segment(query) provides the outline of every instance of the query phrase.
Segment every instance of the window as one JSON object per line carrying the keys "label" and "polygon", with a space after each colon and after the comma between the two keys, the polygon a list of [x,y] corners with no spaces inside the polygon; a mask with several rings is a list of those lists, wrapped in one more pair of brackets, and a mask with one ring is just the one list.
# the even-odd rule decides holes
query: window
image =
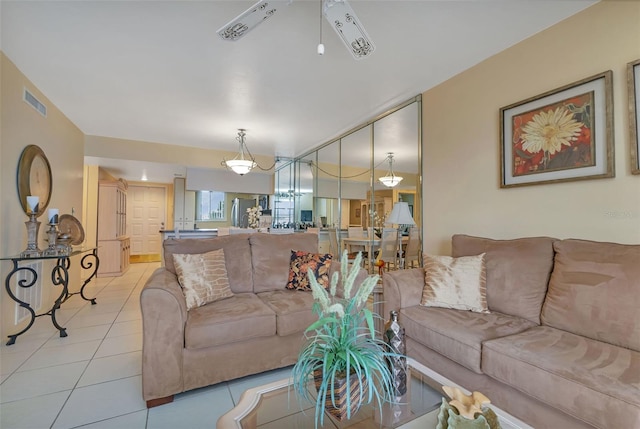
{"label": "window", "polygon": [[196,191],[196,221],[226,221],[225,198],[225,193],[216,191]]}

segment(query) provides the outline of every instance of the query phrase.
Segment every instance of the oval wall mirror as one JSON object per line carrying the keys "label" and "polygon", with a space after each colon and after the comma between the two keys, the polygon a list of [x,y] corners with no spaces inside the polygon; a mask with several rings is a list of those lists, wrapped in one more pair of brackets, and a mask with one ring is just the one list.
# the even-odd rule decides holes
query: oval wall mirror
{"label": "oval wall mirror", "polygon": [[41,148],[36,145],[27,145],[23,151],[20,157],[18,165],[17,178],[18,194],[20,202],[25,214],[29,213],[27,201],[27,196],[37,196],[39,200],[36,216],[38,217],[42,215],[49,204],[52,192],[52,177],[51,168],[48,160]]}

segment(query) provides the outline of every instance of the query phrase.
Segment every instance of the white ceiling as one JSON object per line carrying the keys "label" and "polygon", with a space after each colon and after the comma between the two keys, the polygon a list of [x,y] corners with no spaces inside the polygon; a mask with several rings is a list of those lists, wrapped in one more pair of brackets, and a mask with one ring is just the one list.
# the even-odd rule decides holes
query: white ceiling
{"label": "white ceiling", "polygon": [[238,42],[224,42],[215,31],[252,5],[253,1],[1,1],[1,44],[2,50],[33,83],[86,134],[215,149],[236,150],[236,128],[247,128],[247,144],[254,154],[294,157],[341,134],[516,43],[595,3],[591,0],[531,0],[365,1],[351,0],[351,5],[378,48],[372,56],[356,62],[324,20],[323,27],[324,56],[315,54],[319,39],[320,1],[270,1],[278,12]]}

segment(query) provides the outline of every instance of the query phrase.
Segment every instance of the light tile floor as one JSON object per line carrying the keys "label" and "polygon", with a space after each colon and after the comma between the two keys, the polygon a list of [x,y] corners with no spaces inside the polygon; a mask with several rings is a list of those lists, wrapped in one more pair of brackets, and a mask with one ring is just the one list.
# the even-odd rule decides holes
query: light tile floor
{"label": "light tile floor", "polygon": [[234,406],[246,389],[288,377],[291,368],[277,370],[176,395],[173,403],[147,410],[141,391],[141,367],[142,327],[139,306],[139,294],[147,278],[158,267],[159,263],[132,264],[128,272],[121,277],[95,279],[85,290],[87,296],[97,298],[97,304],[93,306],[76,295],[69,299],[56,314],[60,324],[67,328],[68,337],[62,339],[47,317],[39,317],[30,331],[19,337],[14,345],[6,347],[4,338],[0,350],[0,429],[50,428],[61,429],[80,427],[97,429],[214,428],[218,418]]}

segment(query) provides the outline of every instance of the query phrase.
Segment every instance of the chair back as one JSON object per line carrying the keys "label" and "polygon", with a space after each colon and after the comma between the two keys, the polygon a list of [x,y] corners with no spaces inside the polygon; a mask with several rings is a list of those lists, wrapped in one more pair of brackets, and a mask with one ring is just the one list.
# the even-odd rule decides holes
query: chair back
{"label": "chair back", "polygon": [[383,228],[379,252],[378,259],[384,261],[387,267],[392,263],[397,267],[398,263],[397,259],[398,249],[398,230],[391,228]]}
{"label": "chair back", "polygon": [[419,267],[420,265],[420,229],[416,227],[411,227],[409,230],[409,236],[406,248],[404,255],[404,264],[405,268],[409,266],[414,267],[414,262],[417,261]]}
{"label": "chair back", "polygon": [[371,239],[372,238],[376,238],[375,236],[374,227],[367,227],[366,237]]}
{"label": "chair back", "polygon": [[350,238],[365,238],[364,228],[357,226],[355,227],[348,227],[348,231],[347,229],[349,239]]}
{"label": "chair back", "polygon": [[330,252],[334,257],[335,258],[340,258],[340,253],[338,245],[338,230],[335,228],[328,228],[329,239],[330,245]]}
{"label": "chair back", "polygon": [[308,233],[320,234],[319,233],[319,228],[312,227],[308,227],[305,232]]}

